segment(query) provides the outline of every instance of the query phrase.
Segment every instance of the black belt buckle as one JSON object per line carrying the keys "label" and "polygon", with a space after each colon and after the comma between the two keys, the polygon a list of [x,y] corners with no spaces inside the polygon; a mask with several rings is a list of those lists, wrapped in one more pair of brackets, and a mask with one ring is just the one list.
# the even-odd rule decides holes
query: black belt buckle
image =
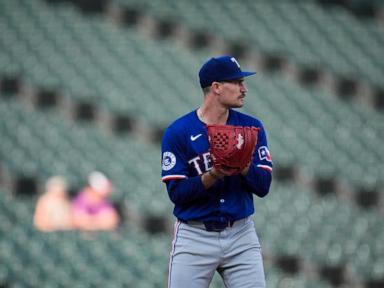
{"label": "black belt buckle", "polygon": [[206,229],[206,231],[215,232],[220,232],[224,231],[227,227],[231,227],[233,225],[233,221],[222,222],[216,221],[206,221],[204,222],[203,222]]}

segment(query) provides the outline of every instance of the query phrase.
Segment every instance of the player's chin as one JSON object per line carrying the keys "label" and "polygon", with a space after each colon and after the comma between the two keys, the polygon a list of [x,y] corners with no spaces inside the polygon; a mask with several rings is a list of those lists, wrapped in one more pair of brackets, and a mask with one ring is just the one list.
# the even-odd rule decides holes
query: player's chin
{"label": "player's chin", "polygon": [[234,104],[230,107],[233,108],[241,108],[245,105],[238,103]]}
{"label": "player's chin", "polygon": [[246,97],[240,97],[237,102],[236,105],[237,103],[237,108],[239,108],[243,106],[245,102],[244,98]]}

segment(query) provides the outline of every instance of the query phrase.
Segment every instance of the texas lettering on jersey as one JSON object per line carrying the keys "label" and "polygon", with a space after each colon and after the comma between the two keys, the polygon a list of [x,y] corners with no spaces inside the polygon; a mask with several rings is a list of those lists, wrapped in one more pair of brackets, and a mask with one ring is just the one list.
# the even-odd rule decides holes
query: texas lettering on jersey
{"label": "texas lettering on jersey", "polygon": [[207,171],[209,171],[212,167],[212,160],[211,156],[209,152],[197,156],[188,161],[189,164],[195,169],[197,174],[200,175]]}

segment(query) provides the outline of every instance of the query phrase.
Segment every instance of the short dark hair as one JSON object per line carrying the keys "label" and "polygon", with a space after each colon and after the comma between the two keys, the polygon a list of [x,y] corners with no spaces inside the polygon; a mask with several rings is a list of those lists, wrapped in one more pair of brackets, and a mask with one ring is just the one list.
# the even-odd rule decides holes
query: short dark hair
{"label": "short dark hair", "polygon": [[203,92],[204,95],[208,94],[210,91],[211,86],[207,86],[207,87],[202,88]]}

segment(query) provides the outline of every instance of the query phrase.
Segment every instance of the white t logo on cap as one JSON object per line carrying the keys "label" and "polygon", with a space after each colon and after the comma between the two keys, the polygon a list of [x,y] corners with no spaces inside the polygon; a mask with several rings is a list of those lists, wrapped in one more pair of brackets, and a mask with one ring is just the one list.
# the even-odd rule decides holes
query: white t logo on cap
{"label": "white t logo on cap", "polygon": [[235,63],[238,67],[239,69],[240,67],[240,65],[234,57],[230,57],[232,58],[230,60]]}

